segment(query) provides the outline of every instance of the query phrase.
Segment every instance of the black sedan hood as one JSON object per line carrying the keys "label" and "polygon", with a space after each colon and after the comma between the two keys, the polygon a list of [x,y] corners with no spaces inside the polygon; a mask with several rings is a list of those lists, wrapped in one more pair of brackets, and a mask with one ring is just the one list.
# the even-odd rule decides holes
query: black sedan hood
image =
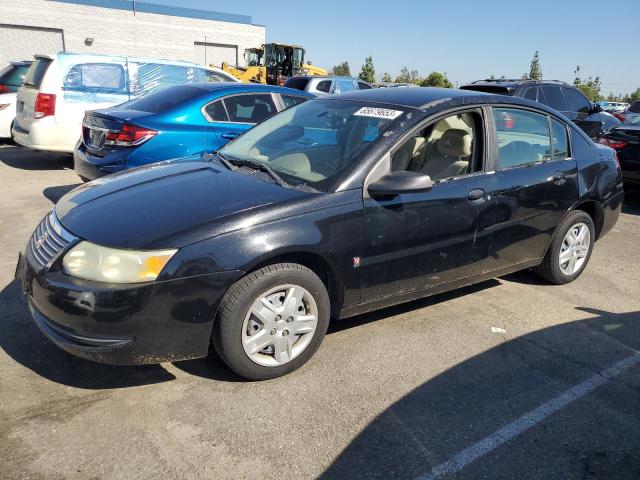
{"label": "black sedan hood", "polygon": [[[199,161],[176,161],[159,163],[120,174],[112,175],[78,187],[61,198],[56,207],[57,216],[64,227],[80,238],[105,246],[134,249],[183,247],[190,229],[272,203],[281,202],[310,194],[298,190],[282,187],[263,178],[261,174],[254,175],[232,172],[209,162]],[[181,238],[180,232],[185,232],[185,238]]]}

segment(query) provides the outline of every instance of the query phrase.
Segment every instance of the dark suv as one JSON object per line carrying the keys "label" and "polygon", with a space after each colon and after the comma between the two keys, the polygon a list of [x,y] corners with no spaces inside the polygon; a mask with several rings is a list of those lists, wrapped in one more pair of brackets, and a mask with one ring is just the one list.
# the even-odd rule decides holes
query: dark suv
{"label": "dark suv", "polygon": [[620,121],[610,114],[603,111],[601,107],[587,99],[577,88],[562,81],[548,80],[534,81],[536,80],[492,79],[476,81],[461,87],[461,89],[470,90],[521,97],[544,104],[560,112],[575,123],[593,139],[597,138],[607,131],[620,125]]}

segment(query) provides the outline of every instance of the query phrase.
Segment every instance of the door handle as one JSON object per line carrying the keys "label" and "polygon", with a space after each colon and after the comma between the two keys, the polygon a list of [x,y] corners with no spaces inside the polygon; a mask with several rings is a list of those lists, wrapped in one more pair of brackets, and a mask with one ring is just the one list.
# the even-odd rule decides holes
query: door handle
{"label": "door handle", "polygon": [[221,135],[222,138],[230,140],[234,139],[240,135],[237,133],[226,133]]}
{"label": "door handle", "polygon": [[468,194],[468,199],[470,203],[475,204],[483,203],[486,199],[486,193],[484,189],[472,189]]}
{"label": "door handle", "polygon": [[565,173],[558,171],[556,171],[553,175],[553,182],[558,185],[563,185],[566,181],[566,177]]}

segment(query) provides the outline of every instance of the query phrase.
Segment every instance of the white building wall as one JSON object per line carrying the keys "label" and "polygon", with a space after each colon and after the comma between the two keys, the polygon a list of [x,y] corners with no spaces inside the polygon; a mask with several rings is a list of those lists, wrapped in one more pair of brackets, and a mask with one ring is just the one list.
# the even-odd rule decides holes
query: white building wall
{"label": "white building wall", "polygon": [[[134,15],[132,11],[37,0],[0,0],[0,68],[12,60],[30,59],[35,53],[57,53],[38,51],[44,47],[39,39],[44,34],[51,36],[51,32],[32,30],[34,42],[24,42],[24,33],[19,34],[22,44],[20,58],[16,58],[16,48],[2,47],[18,36],[14,28],[3,27],[3,25],[20,26],[62,30],[66,52],[85,52],[105,54],[203,62],[203,46],[196,46],[193,42],[202,42],[237,46],[239,64],[243,64],[244,49],[261,45],[265,40],[265,28],[261,26],[204,19],[198,19],[139,12]],[[207,48],[214,59],[229,57],[229,47],[221,48],[220,54],[216,55],[216,47]],[[93,38],[93,43],[90,47],[84,43],[86,38]]]}

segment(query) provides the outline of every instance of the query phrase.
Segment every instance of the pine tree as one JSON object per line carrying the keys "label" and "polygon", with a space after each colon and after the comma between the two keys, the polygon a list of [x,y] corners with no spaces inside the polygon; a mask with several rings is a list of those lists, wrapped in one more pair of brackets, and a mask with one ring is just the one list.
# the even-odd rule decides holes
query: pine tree
{"label": "pine tree", "polygon": [[530,70],[528,76],[529,79],[534,80],[542,80],[542,76],[543,76],[539,57],[539,53],[540,52],[536,51],[531,62],[530,66]]}
{"label": "pine tree", "polygon": [[337,65],[332,68],[332,74],[336,76],[351,76],[350,67],[348,62],[346,61],[345,61]]}
{"label": "pine tree", "polygon": [[369,83],[375,83],[375,70],[373,62],[372,56],[370,56],[365,59],[365,63],[362,66],[361,72],[358,76],[358,78],[365,81]]}
{"label": "pine tree", "polygon": [[385,72],[383,75],[382,80],[382,82],[387,83],[392,83],[393,81],[393,80],[390,74]]}

